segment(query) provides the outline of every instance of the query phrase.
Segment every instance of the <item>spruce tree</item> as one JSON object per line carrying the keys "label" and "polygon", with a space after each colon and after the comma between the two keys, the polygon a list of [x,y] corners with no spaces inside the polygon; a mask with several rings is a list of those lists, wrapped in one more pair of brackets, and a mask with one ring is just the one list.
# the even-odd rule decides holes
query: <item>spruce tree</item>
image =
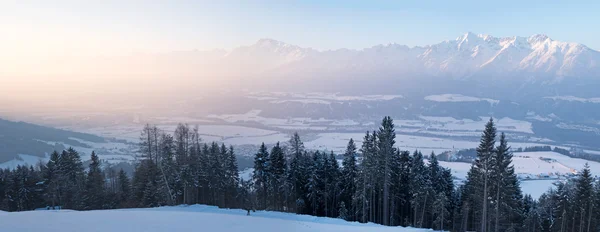
{"label": "spruce tree", "polygon": [[234,152],[233,146],[230,146],[226,154],[225,171],[226,191],[226,206],[231,208],[235,207],[236,198],[238,185],[239,185],[239,178],[237,161],[236,156]]}
{"label": "spruce tree", "polygon": [[[474,223],[478,223],[478,225],[469,226],[469,230],[473,230],[476,229],[482,232],[486,232],[489,218],[488,216],[491,181],[491,173],[494,167],[493,157],[495,150],[494,148],[496,135],[496,129],[492,118],[491,118],[486,124],[480,140],[480,145],[476,148],[477,154],[476,159],[468,173],[465,191],[465,196],[468,197],[468,205],[470,210],[469,215],[473,215],[472,219]],[[463,215],[464,217],[468,215]]]}
{"label": "spruce tree", "polygon": [[129,178],[123,169],[121,169],[118,174],[117,194],[118,204],[120,208],[126,208],[131,207],[131,185]]}
{"label": "spruce tree", "polygon": [[590,169],[588,164],[586,163],[584,167],[580,172],[576,181],[575,188],[575,194],[573,202],[574,203],[575,231],[583,232],[584,231],[591,231],[591,222],[593,210],[594,194],[593,184],[594,180],[591,174]]}
{"label": "spruce tree", "polygon": [[272,149],[270,155],[269,159],[270,163],[270,167],[269,190],[270,194],[269,195],[273,203],[271,207],[276,210],[283,210],[284,206],[284,198],[285,186],[284,187],[285,182],[286,168],[287,168],[285,156],[283,150],[278,142]]}
{"label": "spruce tree", "polygon": [[[357,149],[353,139],[350,139],[347,146],[344,154],[344,158],[342,162],[341,177],[341,192],[340,201],[348,208],[347,211],[352,212],[343,219],[354,221],[358,219],[354,216],[356,211],[354,203],[354,195],[357,190],[356,186],[357,182],[358,174],[357,161],[356,157]],[[344,203],[348,201],[348,204]]]}
{"label": "spruce tree", "polygon": [[433,228],[437,230],[443,231],[447,228],[444,227],[447,223],[448,218],[450,217],[450,213],[448,210],[448,206],[449,200],[446,195],[445,193],[441,192],[436,195],[435,200],[433,203],[432,209],[434,217],[433,224]]}
{"label": "spruce tree", "polygon": [[492,205],[494,209],[494,220],[493,227],[496,232],[505,230],[516,224],[521,224],[524,216],[521,211],[522,196],[518,179],[512,165],[512,154],[509,147],[504,133],[501,133],[500,138],[500,144],[496,147],[491,159],[492,159],[493,167],[490,173],[490,182],[492,183],[489,188],[494,200]]}
{"label": "spruce tree", "polygon": [[412,217],[413,219],[413,226],[417,227],[422,228],[425,221],[425,214],[428,203],[432,201],[430,195],[431,191],[430,186],[431,186],[427,167],[425,166],[422,153],[419,151],[415,151],[413,154],[410,173],[411,177],[410,188],[412,192],[411,204],[413,213]]}
{"label": "spruce tree", "polygon": [[391,160],[394,154],[396,154],[395,147],[394,148],[395,140],[395,135],[396,137],[393,121],[390,116],[384,117],[384,118],[377,134],[377,148],[379,160],[378,163],[380,164],[378,168],[383,171],[383,179],[382,210],[382,225],[389,225],[390,217],[390,211],[389,207],[390,197],[390,188],[392,180],[392,170],[391,166],[392,164]]}
{"label": "spruce tree", "polygon": [[92,151],[91,157],[91,161],[87,175],[84,200],[85,202],[85,209],[91,210],[96,209],[100,209],[104,208],[105,192],[105,183],[104,176],[100,167],[100,161],[98,156]]}
{"label": "spruce tree", "polygon": [[344,201],[342,201],[339,207],[338,218],[346,220],[349,220],[349,215],[348,210]]}
{"label": "spruce tree", "polygon": [[313,213],[306,206],[307,201],[306,197],[308,192],[306,188],[309,177],[311,174],[310,165],[311,167],[311,159],[305,152],[303,143],[296,132],[289,141],[290,148],[289,149],[291,159],[288,176],[288,185],[291,189],[288,197],[288,206],[293,212],[306,214]]}
{"label": "spruce tree", "polygon": [[45,192],[44,196],[49,205],[51,209],[55,209],[56,207],[61,205],[60,196],[60,185],[59,183],[60,173],[58,169],[59,156],[60,156],[58,152],[54,151],[50,156],[50,158],[46,165],[43,175],[44,180]]}
{"label": "spruce tree", "polygon": [[72,148],[62,152],[59,158],[59,161],[57,166],[60,174],[59,182],[61,191],[61,197],[64,208],[69,209],[82,209],[84,205],[82,197],[84,188],[85,178],[83,165],[79,153]]}
{"label": "spruce tree", "polygon": [[325,167],[326,189],[325,188],[326,198],[325,196],[326,202],[325,204],[326,208],[326,217],[337,217],[338,211],[339,200],[340,190],[340,174],[341,176],[340,168],[335,155],[333,152],[330,152],[329,156],[325,157],[326,163]]}
{"label": "spruce tree", "polygon": [[269,173],[268,172],[269,154],[266,147],[263,142],[258,151],[255,155],[254,162],[254,167],[253,176],[254,186],[257,191],[257,201],[258,199],[257,209],[264,209],[267,207],[268,191],[268,177]]}
{"label": "spruce tree", "polygon": [[398,188],[397,194],[398,202],[398,221],[400,225],[404,226],[408,226],[408,223],[411,216],[411,200],[412,202],[411,188],[414,184],[411,180],[412,161],[409,151],[402,151],[399,155],[399,164],[397,188]]}

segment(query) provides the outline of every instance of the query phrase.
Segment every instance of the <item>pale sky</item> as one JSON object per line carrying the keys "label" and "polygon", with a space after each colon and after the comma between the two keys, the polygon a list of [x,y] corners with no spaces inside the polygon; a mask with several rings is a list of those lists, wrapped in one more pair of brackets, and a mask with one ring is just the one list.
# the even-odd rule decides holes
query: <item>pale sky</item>
{"label": "pale sky", "polygon": [[600,30],[597,29],[600,21],[600,1],[560,1],[518,0],[492,1],[311,1],[194,1],[78,0],[69,1],[65,0],[0,0],[0,50],[5,59],[25,59],[35,57],[66,57],[84,54],[101,55],[129,54],[133,52],[162,52],[199,49],[204,50],[222,48],[228,49],[242,45],[249,45],[261,38],[271,38],[304,47],[310,47],[321,50],[343,48],[363,48],[384,43],[397,43],[411,46],[431,44],[455,38],[468,31],[499,36],[546,34],[557,40],[582,43],[596,50],[600,50]]}
{"label": "pale sky", "polygon": [[411,46],[432,44],[453,39],[467,32],[504,36],[546,34],[556,40],[582,43],[600,51],[600,31],[598,27],[600,20],[600,0],[579,1],[519,0],[489,1],[472,0],[434,1],[425,0],[409,1],[391,1],[317,0],[297,1],[275,0],[270,1],[248,0],[239,1],[217,0],[212,1],[160,0],[0,0],[0,104],[7,102],[27,108],[36,108],[18,101],[36,102],[44,105],[48,102],[64,103],[72,101],[88,106],[83,97],[104,97],[110,90],[113,97],[130,96],[137,90],[149,92],[170,86],[189,86],[185,79],[180,78],[177,84],[170,76],[193,76],[206,89],[220,80],[218,70],[231,70],[226,68],[218,69],[208,63],[204,67],[192,66],[184,62],[182,69],[177,63],[154,67],[151,60],[142,60],[147,56],[131,54],[214,49],[220,48],[229,49],[243,45],[251,45],[261,38],[270,38],[296,45],[321,50],[344,48],[360,49],[380,44],[395,43]]}

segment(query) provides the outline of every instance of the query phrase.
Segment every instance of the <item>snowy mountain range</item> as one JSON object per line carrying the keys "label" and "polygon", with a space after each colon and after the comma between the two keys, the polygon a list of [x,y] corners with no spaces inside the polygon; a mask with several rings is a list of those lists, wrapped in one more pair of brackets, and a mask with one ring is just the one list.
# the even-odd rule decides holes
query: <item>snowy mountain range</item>
{"label": "snowy mountain range", "polygon": [[343,49],[322,51],[301,47],[270,39],[262,39],[250,46],[245,46],[218,54],[221,61],[232,64],[252,64],[256,71],[268,71],[285,73],[308,69],[332,72],[350,70],[365,72],[395,72],[399,74],[423,74],[431,76],[446,76],[461,78],[482,74],[489,75],[504,75],[508,73],[515,73],[538,77],[554,77],[557,81],[565,77],[596,76],[600,74],[600,53],[582,44],[557,41],[552,39],[545,35],[533,35],[529,37],[495,37],[490,35],[476,34],[470,32],[451,40],[422,47],[411,47],[395,44],[380,45],[360,50]]}

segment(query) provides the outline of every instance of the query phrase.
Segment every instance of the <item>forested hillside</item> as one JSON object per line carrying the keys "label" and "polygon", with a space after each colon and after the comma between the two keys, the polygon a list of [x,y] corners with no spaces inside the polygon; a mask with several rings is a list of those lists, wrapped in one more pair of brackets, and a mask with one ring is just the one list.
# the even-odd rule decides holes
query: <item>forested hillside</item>
{"label": "forested hillside", "polygon": [[71,138],[75,138],[93,142],[104,142],[103,138],[94,135],[74,132],[57,129],[21,122],[16,122],[0,119],[0,163],[14,158],[19,154],[24,154],[37,156],[41,156],[54,150],[60,151],[66,149],[62,144],[68,144],[81,147],[89,147],[89,146]]}
{"label": "forested hillside", "polygon": [[439,230],[466,231],[597,231],[600,227],[600,187],[587,166],[574,178],[556,184],[557,188],[536,199],[523,195],[513,166],[509,143],[503,133],[498,134],[492,119],[487,123],[476,151],[476,156],[465,182],[457,185],[450,170],[440,166],[435,155],[424,156],[420,151],[401,151],[395,147],[395,133],[393,119],[385,116],[378,130],[366,132],[360,149],[350,139],[340,164],[333,153],[306,150],[299,134],[294,134],[289,141],[269,148],[262,144],[254,156],[254,170],[251,180],[239,179],[236,158],[233,148],[215,143],[202,143],[197,130],[181,123],[172,135],[148,124],[143,130],[139,147],[141,156],[133,176],[129,176],[123,171],[102,167],[100,159],[93,153],[88,167],[84,167],[78,152],[72,149],[52,153],[48,163],[32,167],[19,166],[16,170],[0,170],[0,211],[22,211],[43,208],[84,210],[147,207],[187,204],[204,204],[227,208],[245,209],[249,213],[255,210],[267,210],[336,218],[364,223],[370,222],[391,226],[407,226]]}

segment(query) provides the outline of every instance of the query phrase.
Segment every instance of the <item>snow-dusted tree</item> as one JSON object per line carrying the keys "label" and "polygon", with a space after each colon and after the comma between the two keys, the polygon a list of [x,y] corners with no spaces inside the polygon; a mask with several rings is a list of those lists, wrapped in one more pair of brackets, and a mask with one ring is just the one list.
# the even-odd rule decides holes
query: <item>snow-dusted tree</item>
{"label": "snow-dusted tree", "polygon": [[[491,174],[495,164],[493,157],[496,153],[494,148],[496,135],[496,129],[492,118],[491,118],[486,124],[480,140],[480,143],[477,149],[477,156],[468,173],[463,195],[468,202],[463,202],[463,205],[468,206],[469,210],[468,215],[462,214],[462,215],[475,223],[464,223],[468,225],[468,230],[476,230],[486,232],[489,221],[488,212],[490,211],[489,208],[491,180]],[[474,225],[478,222],[478,226]]]}
{"label": "snow-dusted tree", "polygon": [[255,155],[254,160],[254,169],[252,179],[253,177],[254,187],[257,191],[257,209],[264,209],[267,207],[268,191],[268,180],[269,172],[268,174],[269,168],[268,166],[269,162],[269,154],[266,147],[263,142],[258,151]]}
{"label": "snow-dusted tree", "polygon": [[518,180],[512,164],[512,154],[509,147],[504,133],[502,133],[500,137],[500,143],[496,148],[492,156],[492,169],[490,173],[490,182],[491,184],[489,189],[493,196],[492,207],[493,205],[493,227],[496,232],[505,230],[515,225],[522,224],[523,217],[521,204],[522,200],[522,196]]}
{"label": "snow-dusted tree", "polygon": [[[353,221],[358,219],[355,217],[356,207],[353,202],[354,196],[357,189],[356,187],[358,175],[357,161],[356,157],[357,149],[353,139],[350,139],[347,146],[344,154],[344,158],[342,162],[341,176],[340,185],[341,191],[340,200],[345,204],[348,209],[349,214],[344,219]],[[344,203],[348,201],[348,204]]]}
{"label": "snow-dusted tree", "polygon": [[287,180],[287,185],[291,187],[290,196],[287,197],[288,201],[288,206],[292,212],[308,214],[312,212],[306,206],[307,201],[306,197],[308,192],[306,188],[310,174],[311,158],[307,155],[302,141],[296,132],[289,141],[290,146],[289,150],[291,158]]}
{"label": "snow-dusted tree", "polygon": [[344,201],[343,200],[340,204],[338,214],[338,218],[346,220],[349,220],[349,215],[348,210]]}
{"label": "snow-dusted tree", "polygon": [[446,228],[443,226],[447,224],[447,219],[449,218],[450,214],[448,210],[449,199],[447,197],[445,193],[441,192],[439,192],[435,197],[435,201],[433,202],[432,209],[434,218],[433,223],[433,228],[437,230],[444,231]]}
{"label": "snow-dusted tree", "polygon": [[281,211],[284,209],[285,178],[287,166],[285,156],[283,150],[278,142],[271,150],[269,160],[270,164],[269,177],[269,198],[271,198],[271,204],[270,208]]}
{"label": "snow-dusted tree", "polygon": [[413,226],[418,227],[422,227],[425,222],[425,214],[428,204],[431,204],[432,200],[431,193],[432,193],[431,184],[429,177],[428,168],[425,166],[422,153],[419,151],[415,151],[413,154],[410,175],[411,175],[410,186],[412,196],[411,203],[412,208],[413,212]]}
{"label": "snow-dusted tree", "polygon": [[381,205],[382,203],[382,225],[389,225],[390,217],[390,188],[392,180],[392,157],[397,153],[394,146],[395,142],[395,135],[396,137],[393,121],[390,116],[386,116],[382,121],[381,125],[377,134],[377,149],[379,161],[377,162],[379,163],[378,167],[383,173],[383,177],[382,182],[383,187],[382,192],[383,190]]}
{"label": "snow-dusted tree", "polygon": [[591,229],[595,193],[594,192],[593,184],[594,180],[591,174],[590,169],[588,164],[586,163],[583,169],[579,173],[576,182],[574,191],[575,191],[573,202],[574,204],[574,216],[575,220],[574,231],[584,232],[585,231],[592,231]]}

